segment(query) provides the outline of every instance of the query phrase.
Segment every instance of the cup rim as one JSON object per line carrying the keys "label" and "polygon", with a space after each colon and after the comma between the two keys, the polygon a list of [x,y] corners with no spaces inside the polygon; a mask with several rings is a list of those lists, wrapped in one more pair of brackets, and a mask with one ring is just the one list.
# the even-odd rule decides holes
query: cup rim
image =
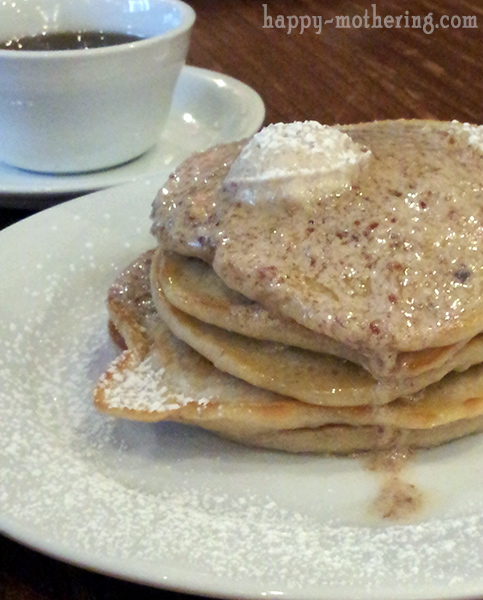
{"label": "cup rim", "polygon": [[162,2],[178,7],[181,11],[181,20],[179,25],[160,34],[126,43],[96,48],[82,49],[50,50],[28,50],[14,51],[0,48],[0,58],[3,60],[15,61],[36,60],[60,60],[68,58],[81,58],[85,59],[97,57],[104,55],[130,51],[136,48],[141,48],[158,43],[161,41],[173,39],[189,31],[193,26],[196,18],[196,14],[193,8],[182,0],[157,0],[155,1]]}

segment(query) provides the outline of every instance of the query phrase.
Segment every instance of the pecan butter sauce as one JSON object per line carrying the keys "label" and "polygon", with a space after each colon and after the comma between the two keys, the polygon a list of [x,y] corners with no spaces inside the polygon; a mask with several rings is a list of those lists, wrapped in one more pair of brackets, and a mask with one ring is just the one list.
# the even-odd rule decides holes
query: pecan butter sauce
{"label": "pecan butter sauce", "polygon": [[[153,208],[153,232],[165,248],[211,262],[218,275],[231,287],[275,312],[292,318],[308,328],[329,335],[371,359],[371,372],[381,378],[390,374],[399,353],[460,342],[483,330],[483,254],[480,247],[483,234],[483,161],[481,128],[455,123],[396,121],[326,129],[344,131],[366,156],[354,170],[354,161],[348,160],[346,176],[336,178],[342,184],[334,186],[331,172],[317,174],[312,168],[309,178],[302,172],[312,150],[301,151],[296,165],[293,149],[288,167],[285,153],[287,135],[264,149],[260,141],[261,155],[253,151],[243,180],[244,165],[236,162],[247,141],[218,147],[187,160],[159,192]],[[277,196],[258,194],[259,189],[272,189],[270,173],[275,173]],[[257,193],[243,200],[252,180]],[[338,154],[337,170],[344,176],[344,166]],[[227,177],[233,164],[238,177]],[[284,187],[283,169],[290,184]],[[333,183],[324,189],[324,177]],[[282,168],[275,169],[279,156]]]}
{"label": "pecan butter sauce", "polygon": [[369,453],[362,462],[367,469],[376,473],[382,478],[377,494],[369,508],[370,512],[376,517],[394,521],[408,521],[420,513],[424,505],[424,497],[422,493],[416,486],[405,479],[404,468],[411,455],[406,450],[395,448],[392,452],[386,451]]}

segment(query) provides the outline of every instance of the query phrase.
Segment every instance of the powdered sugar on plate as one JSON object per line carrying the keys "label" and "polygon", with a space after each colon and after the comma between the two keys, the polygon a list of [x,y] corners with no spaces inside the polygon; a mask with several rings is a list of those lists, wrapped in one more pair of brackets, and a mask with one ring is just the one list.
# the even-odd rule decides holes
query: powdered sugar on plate
{"label": "powdered sugar on plate", "polygon": [[[0,254],[10,265],[9,285],[1,284],[2,316],[0,331],[4,351],[0,359],[1,388],[0,455],[0,526],[9,534],[71,561],[156,585],[236,598],[285,594],[291,598],[455,598],[483,593],[483,489],[480,458],[483,445],[477,437],[417,456],[406,474],[425,493],[426,509],[410,523],[380,522],[367,510],[379,487],[378,475],[364,470],[358,460],[285,455],[247,449],[183,425],[131,423],[106,417],[95,412],[90,394],[97,378],[116,353],[108,338],[104,302],[106,290],[115,273],[151,243],[148,234],[140,233],[150,199],[145,190],[131,187],[97,195],[42,215],[12,232],[0,235]],[[139,203],[134,211],[127,211],[134,196]],[[18,251],[12,250],[12,239],[17,239]],[[110,216],[99,221],[100,211]],[[74,213],[91,216],[74,219]]]}

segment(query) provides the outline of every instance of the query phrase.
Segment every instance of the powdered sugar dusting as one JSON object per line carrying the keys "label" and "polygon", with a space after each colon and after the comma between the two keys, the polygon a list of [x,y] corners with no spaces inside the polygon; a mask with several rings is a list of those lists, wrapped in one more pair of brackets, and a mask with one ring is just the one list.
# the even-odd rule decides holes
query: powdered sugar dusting
{"label": "powdered sugar dusting", "polygon": [[464,133],[468,135],[468,144],[479,150],[483,152],[483,126],[478,126],[473,124],[467,123],[461,123],[455,120],[452,122],[453,126],[452,133],[457,134]]}
{"label": "powdered sugar dusting", "polygon": [[[136,411],[145,411],[151,413],[168,413],[195,401],[192,397],[170,391],[170,383],[166,376],[166,370],[158,364],[155,355],[148,354],[144,359],[131,368],[121,372],[117,367],[117,360],[113,363],[101,380],[102,383],[106,383],[108,377],[112,377],[116,385],[103,385],[104,399],[105,404],[111,408],[125,408]],[[197,398],[196,402],[200,408],[209,402],[209,398]]]}
{"label": "powdered sugar dusting", "polygon": [[296,169],[299,174],[316,169],[320,172],[331,170],[347,164],[353,164],[360,160],[361,147],[357,144],[346,134],[341,132],[338,128],[320,124],[314,120],[304,122],[278,123],[269,125],[253,136],[243,149],[235,164],[230,171],[229,178],[243,167],[243,171],[246,176],[270,178],[279,177],[288,177]]}
{"label": "powdered sugar dusting", "polygon": [[467,124],[463,125],[464,130],[469,133],[468,143],[473,146],[477,148],[481,151],[483,151],[483,126],[474,126]]}
{"label": "powdered sugar dusting", "polygon": [[[94,243],[80,260],[81,234],[73,243],[55,248],[40,270],[18,261],[7,286],[2,288],[3,316],[0,327],[4,352],[0,358],[1,403],[0,440],[0,525],[14,536],[17,532],[30,542],[95,567],[101,564],[116,573],[160,584],[237,598],[282,593],[291,598],[442,598],[481,592],[483,518],[480,462],[481,446],[474,439],[420,456],[411,475],[441,497],[418,522],[395,524],[371,521],[366,510],[377,490],[377,480],[354,460],[291,456],[248,449],[222,441],[210,434],[178,425],[131,423],[108,418],[94,411],[91,396],[95,381],[116,352],[108,341],[104,297],[115,272],[102,242]],[[121,194],[118,190],[112,204],[115,208]]]}
{"label": "powdered sugar dusting", "polygon": [[252,137],[232,165],[225,180],[225,188],[235,199],[252,203],[264,201],[280,201],[284,199],[311,201],[342,190],[355,181],[358,171],[371,155],[370,150],[362,147],[336,127],[323,125],[315,121],[271,124]]}

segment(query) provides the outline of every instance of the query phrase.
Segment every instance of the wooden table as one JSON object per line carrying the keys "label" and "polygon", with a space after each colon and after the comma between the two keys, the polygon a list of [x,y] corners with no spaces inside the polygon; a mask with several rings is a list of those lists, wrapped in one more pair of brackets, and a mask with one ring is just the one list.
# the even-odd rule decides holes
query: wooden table
{"label": "wooden table", "polygon": [[[266,122],[313,119],[330,124],[389,118],[432,118],[483,123],[483,6],[479,0],[418,0],[401,3],[394,0],[380,0],[374,7],[370,1],[268,0],[264,3],[253,0],[189,0],[198,15],[188,60],[190,64],[223,72],[242,80],[257,90],[266,101]],[[101,600],[140,597],[145,599],[186,598],[182,594],[146,588],[82,570],[43,556],[4,538],[0,538],[0,600]],[[4,227],[29,215],[32,211],[0,208],[0,226]],[[46,199],[55,202],[65,198]]]}

